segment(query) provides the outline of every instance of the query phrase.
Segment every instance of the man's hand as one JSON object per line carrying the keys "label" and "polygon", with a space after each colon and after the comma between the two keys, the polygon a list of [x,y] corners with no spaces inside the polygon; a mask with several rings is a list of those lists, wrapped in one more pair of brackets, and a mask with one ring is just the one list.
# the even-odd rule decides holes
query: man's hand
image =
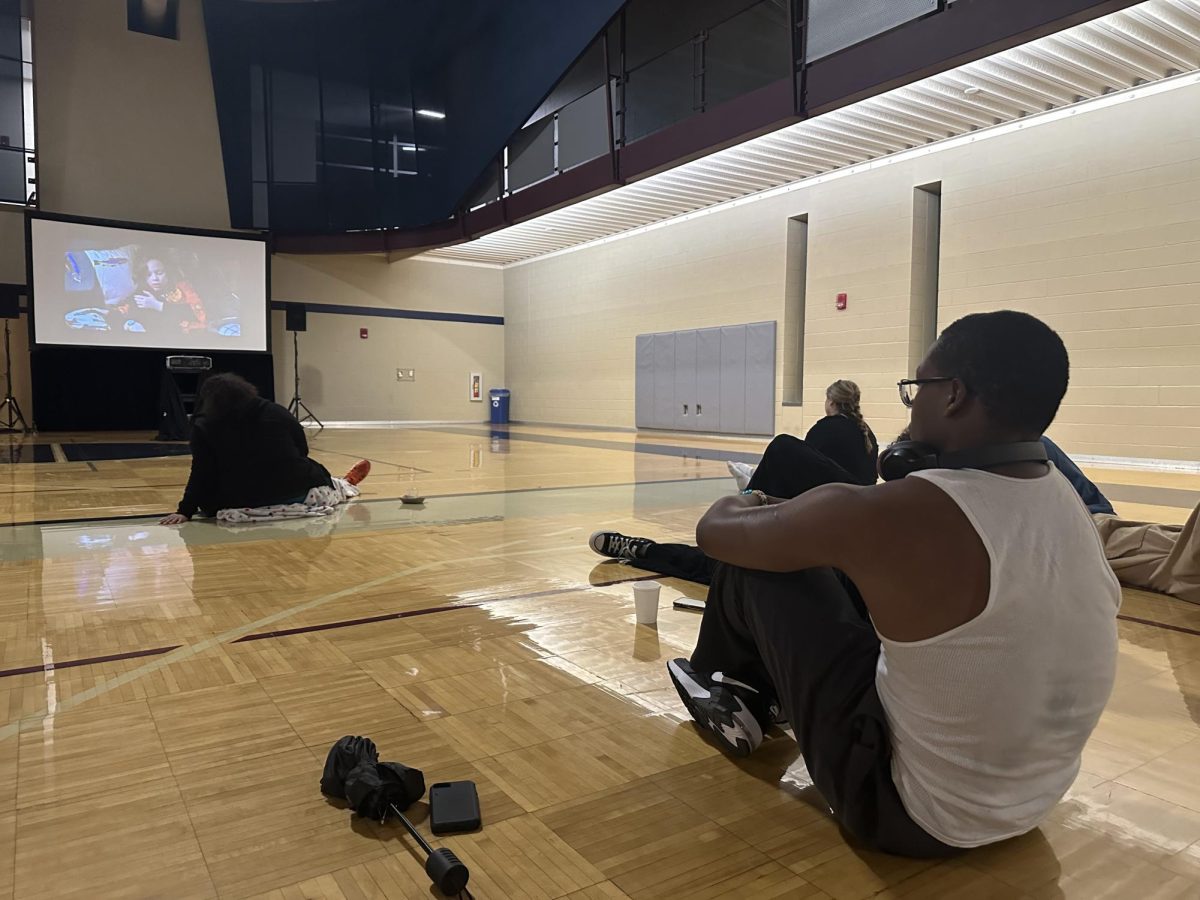
{"label": "man's hand", "polygon": [[179,525],[190,521],[189,517],[184,516],[178,513],[170,514],[161,519],[159,523],[160,525],[169,526]]}

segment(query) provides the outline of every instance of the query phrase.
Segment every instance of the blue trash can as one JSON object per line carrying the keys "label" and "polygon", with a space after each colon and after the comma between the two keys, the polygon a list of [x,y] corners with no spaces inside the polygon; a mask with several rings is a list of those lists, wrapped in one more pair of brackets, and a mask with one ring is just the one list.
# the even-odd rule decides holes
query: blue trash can
{"label": "blue trash can", "polygon": [[510,401],[511,392],[507,389],[490,389],[491,408],[490,421],[491,425],[507,425],[509,421]]}

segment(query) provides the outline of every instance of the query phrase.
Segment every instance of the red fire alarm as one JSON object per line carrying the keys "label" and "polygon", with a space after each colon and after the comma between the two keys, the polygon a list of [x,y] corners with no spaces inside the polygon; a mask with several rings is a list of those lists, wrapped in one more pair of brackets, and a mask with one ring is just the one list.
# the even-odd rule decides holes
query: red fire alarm
{"label": "red fire alarm", "polygon": [[360,329],[360,339],[368,339],[368,328],[364,327]]}
{"label": "red fire alarm", "polygon": [[836,299],[836,310],[845,310],[847,307],[848,295],[845,293],[838,293]]}

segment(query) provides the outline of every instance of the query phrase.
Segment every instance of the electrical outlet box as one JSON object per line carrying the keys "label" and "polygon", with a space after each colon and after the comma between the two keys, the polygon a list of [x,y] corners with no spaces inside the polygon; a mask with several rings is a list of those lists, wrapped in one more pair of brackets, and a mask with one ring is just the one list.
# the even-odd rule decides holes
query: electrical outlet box
{"label": "electrical outlet box", "polygon": [[398,368],[396,371],[396,379],[401,382],[410,381],[408,382],[415,381],[415,370],[411,368]]}

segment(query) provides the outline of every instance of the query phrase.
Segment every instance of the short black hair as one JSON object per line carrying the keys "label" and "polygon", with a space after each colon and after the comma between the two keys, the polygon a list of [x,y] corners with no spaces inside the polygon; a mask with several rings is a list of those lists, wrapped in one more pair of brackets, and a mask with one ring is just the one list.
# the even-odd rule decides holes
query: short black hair
{"label": "short black hair", "polygon": [[944,330],[928,354],[928,360],[940,374],[959,378],[980,400],[988,413],[998,425],[1040,435],[1050,426],[1059,408],[1069,382],[1069,357],[1061,337],[1042,321],[1026,313],[1006,310],[969,315],[954,322]]}

